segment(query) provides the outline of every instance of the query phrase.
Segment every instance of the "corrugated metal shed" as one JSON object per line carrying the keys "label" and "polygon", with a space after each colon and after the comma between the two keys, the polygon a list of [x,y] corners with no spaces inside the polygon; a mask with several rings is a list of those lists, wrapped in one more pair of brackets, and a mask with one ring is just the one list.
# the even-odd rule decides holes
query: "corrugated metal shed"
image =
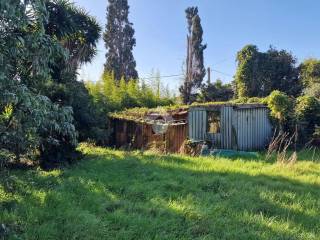
{"label": "corrugated metal shed", "polygon": [[[189,116],[188,120],[189,126],[189,139],[196,141],[211,141],[216,148],[227,149],[232,149],[245,151],[256,150],[260,150],[264,148],[268,142],[272,134],[272,128],[268,116],[268,108],[261,104],[251,104],[235,105],[228,104],[224,105],[219,105],[199,107],[191,107],[189,110]],[[220,111],[220,131],[215,133],[210,133],[208,128],[208,114],[213,111]]]}

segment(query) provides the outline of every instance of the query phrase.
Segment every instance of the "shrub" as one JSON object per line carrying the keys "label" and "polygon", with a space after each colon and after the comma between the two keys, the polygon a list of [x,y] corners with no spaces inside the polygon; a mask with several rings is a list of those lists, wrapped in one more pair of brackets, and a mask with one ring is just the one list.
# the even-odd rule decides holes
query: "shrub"
{"label": "shrub", "polygon": [[288,96],[284,93],[281,92],[277,90],[274,90],[269,96],[266,101],[269,108],[271,112],[270,113],[273,118],[278,122],[279,128],[280,131],[283,132],[284,128],[290,124],[290,120],[292,111],[292,106],[293,106],[292,102]]}
{"label": "shrub", "polygon": [[107,113],[111,112],[120,111],[130,108],[141,107],[153,108],[159,106],[165,106],[174,104],[173,98],[167,95],[159,95],[158,90],[151,87],[151,85],[146,84],[142,81],[140,84],[138,80],[132,79],[128,81],[121,79],[120,81],[116,81],[112,73],[104,73],[102,77],[97,83],[87,82],[86,85],[90,93],[95,104],[101,112]]}
{"label": "shrub", "polygon": [[299,140],[305,143],[309,141],[312,141],[313,135],[315,132],[315,127],[320,124],[320,104],[318,100],[314,97],[308,96],[302,96],[297,98],[295,108],[295,114],[296,122],[299,128]]}
{"label": "shrub", "polygon": [[40,145],[40,158],[42,167],[48,168],[55,167],[63,163],[69,163],[74,160],[77,156],[76,148],[78,143],[77,140],[78,135],[75,128],[73,124],[73,112],[71,107],[61,107],[57,105],[49,105],[47,111],[46,121],[41,124],[39,134],[41,138]]}

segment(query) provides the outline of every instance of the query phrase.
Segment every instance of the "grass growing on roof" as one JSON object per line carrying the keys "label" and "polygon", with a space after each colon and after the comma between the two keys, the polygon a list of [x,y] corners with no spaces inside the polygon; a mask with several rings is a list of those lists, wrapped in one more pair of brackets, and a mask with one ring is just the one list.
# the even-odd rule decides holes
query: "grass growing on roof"
{"label": "grass growing on roof", "polygon": [[259,104],[265,104],[265,98],[243,98],[235,100],[234,100],[227,102],[212,102],[198,103],[196,102],[190,105],[179,105],[163,106],[155,108],[134,108],[128,109],[118,112],[116,112],[109,114],[110,117],[119,119],[136,120],[143,120],[143,118],[147,115],[151,113],[155,113],[164,114],[176,111],[183,110],[187,110],[191,107],[197,107],[216,106],[229,105],[254,104],[252,105]]}
{"label": "grass growing on roof", "polygon": [[120,119],[137,120],[141,120],[147,115],[151,113],[153,113],[166,114],[166,113],[175,111],[184,110],[188,109],[188,106],[184,105],[173,105],[171,106],[165,106],[154,108],[135,108],[127,109],[123,111],[119,112],[116,112],[109,114],[110,117]]}
{"label": "grass growing on roof", "polygon": [[[159,156],[148,153],[115,151],[110,149],[98,148],[82,144],[81,149],[87,155],[86,159],[69,169],[44,172],[40,170],[24,171],[11,171],[9,175],[0,172],[0,221],[6,228],[6,238],[11,239],[166,239],[307,239],[320,239],[320,162],[314,158],[314,153],[301,153],[301,161],[291,166],[284,166],[263,160],[211,158],[195,158],[175,155]],[[313,157],[314,161],[309,161]]]}

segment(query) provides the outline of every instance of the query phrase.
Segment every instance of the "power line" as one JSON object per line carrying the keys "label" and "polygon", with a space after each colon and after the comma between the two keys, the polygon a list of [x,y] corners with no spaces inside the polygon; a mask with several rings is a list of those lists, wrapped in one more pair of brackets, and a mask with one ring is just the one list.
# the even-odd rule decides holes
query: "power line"
{"label": "power line", "polygon": [[232,77],[232,75],[227,73],[222,72],[214,69],[210,69],[213,71],[221,74],[227,76]]}
{"label": "power line", "polygon": [[[138,78],[144,80],[152,79],[161,78],[159,79],[164,78],[168,78],[177,77],[184,76],[184,74],[174,74],[170,75],[158,76],[148,77],[144,77]],[[211,71],[219,73],[226,76],[232,77],[232,75],[227,73],[222,72],[214,69],[211,69]]]}
{"label": "power line", "polygon": [[145,80],[151,79],[162,78],[168,78],[175,77],[184,76],[184,74],[175,74],[173,75],[167,75],[161,76],[147,77],[139,78]]}

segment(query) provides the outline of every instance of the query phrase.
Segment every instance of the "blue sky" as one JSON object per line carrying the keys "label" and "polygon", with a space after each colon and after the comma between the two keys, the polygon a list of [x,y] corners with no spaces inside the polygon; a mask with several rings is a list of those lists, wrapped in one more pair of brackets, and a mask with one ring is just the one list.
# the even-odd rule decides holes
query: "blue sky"
{"label": "blue sky", "polygon": [[[278,49],[285,49],[292,52],[299,62],[308,57],[320,57],[320,16],[319,12],[320,6],[320,1],[316,0],[198,0],[129,0],[130,10],[130,21],[133,22],[136,33],[137,45],[134,51],[134,55],[137,62],[137,67],[140,77],[148,77],[152,69],[159,69],[162,75],[180,74],[182,70],[182,64],[186,55],[186,36],[187,30],[184,10],[189,6],[198,6],[204,30],[204,41],[208,46],[205,52],[205,64],[218,72],[212,72],[212,79],[220,78],[225,82],[230,82],[236,70],[235,55],[246,44],[256,44],[259,49],[265,51],[271,44]],[[92,63],[83,67],[80,72],[81,77],[95,81],[100,77],[105,59],[105,51],[103,41],[99,41],[99,53]],[[75,0],[76,4],[84,8],[97,18],[101,26],[105,26],[107,0]],[[180,83],[180,79],[176,77],[163,79],[172,89],[176,90]]]}

